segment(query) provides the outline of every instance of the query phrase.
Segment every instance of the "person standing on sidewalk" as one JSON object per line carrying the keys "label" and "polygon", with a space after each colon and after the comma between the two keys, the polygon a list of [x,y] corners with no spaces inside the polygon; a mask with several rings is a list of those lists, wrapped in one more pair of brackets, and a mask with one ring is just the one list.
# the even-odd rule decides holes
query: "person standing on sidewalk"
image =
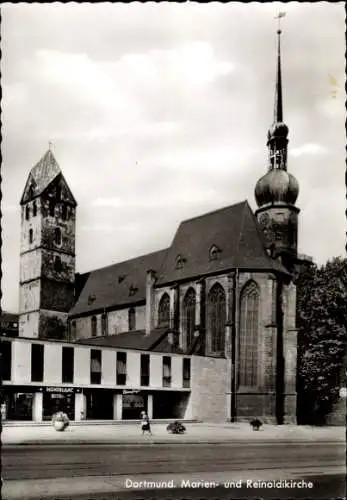
{"label": "person standing on sidewalk", "polygon": [[146,431],[151,435],[152,435],[150,423],[149,418],[146,413],[147,412],[142,411],[141,414],[141,428],[143,436]]}

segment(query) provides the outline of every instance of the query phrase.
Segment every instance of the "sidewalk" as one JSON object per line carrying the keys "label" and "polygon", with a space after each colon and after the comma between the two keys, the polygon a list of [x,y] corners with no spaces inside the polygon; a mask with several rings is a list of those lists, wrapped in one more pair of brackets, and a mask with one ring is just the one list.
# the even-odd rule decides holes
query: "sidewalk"
{"label": "sidewalk", "polygon": [[261,442],[268,441],[273,443],[280,442],[328,442],[345,443],[345,427],[318,427],[287,425],[280,426],[272,425],[266,425],[258,432],[252,431],[248,423],[225,423],[221,424],[205,423],[185,423],[187,432],[183,435],[176,435],[168,434],[166,430],[166,424],[160,423],[152,423],[152,435],[142,435],[139,424],[115,425],[90,424],[83,426],[70,426],[63,432],[58,432],[51,426],[4,426],[1,435],[2,445],[38,445],[109,444],[142,444],[144,441],[151,444],[177,444],[228,443],[244,441]]}

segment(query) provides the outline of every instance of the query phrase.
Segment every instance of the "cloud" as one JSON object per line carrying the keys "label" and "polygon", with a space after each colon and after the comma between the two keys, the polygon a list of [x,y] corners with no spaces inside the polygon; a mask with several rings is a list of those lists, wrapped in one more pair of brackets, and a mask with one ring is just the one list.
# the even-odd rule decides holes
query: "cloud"
{"label": "cloud", "polygon": [[323,155],[327,153],[328,149],[324,146],[318,145],[320,144],[311,143],[307,143],[300,147],[289,150],[289,154],[294,157],[299,157],[303,155]]}

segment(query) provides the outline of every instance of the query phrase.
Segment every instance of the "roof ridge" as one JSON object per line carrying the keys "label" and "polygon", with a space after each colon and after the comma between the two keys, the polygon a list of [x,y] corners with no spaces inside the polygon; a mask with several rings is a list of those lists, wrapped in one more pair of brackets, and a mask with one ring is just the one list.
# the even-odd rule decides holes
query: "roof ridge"
{"label": "roof ridge", "polygon": [[246,198],[244,201],[235,203],[235,204],[225,206],[203,214],[186,219],[182,220],[180,224],[181,225],[186,222],[188,222],[199,219],[200,218],[206,217],[207,215],[211,215],[222,211],[230,208],[234,208],[237,206],[245,204],[248,204],[248,202]]}
{"label": "roof ridge", "polygon": [[115,262],[115,263],[105,266],[80,273],[79,272],[80,276],[93,273],[94,272],[108,269],[118,265],[123,265],[127,263],[131,263],[131,262],[144,257],[148,257],[152,255],[167,251],[168,249],[169,248],[165,248],[163,249],[157,250],[146,254],[142,254],[136,257],[131,258],[124,261]]}

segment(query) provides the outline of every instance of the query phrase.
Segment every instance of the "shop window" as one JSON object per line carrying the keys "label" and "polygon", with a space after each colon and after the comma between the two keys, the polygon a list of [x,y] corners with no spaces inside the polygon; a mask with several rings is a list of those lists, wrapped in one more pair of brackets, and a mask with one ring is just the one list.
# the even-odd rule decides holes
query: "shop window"
{"label": "shop window", "polygon": [[44,344],[31,344],[31,382],[43,382],[44,366]]}
{"label": "shop window", "polygon": [[16,392],[8,394],[7,407],[7,413],[6,417],[8,420],[23,421],[31,421],[33,413],[33,403],[34,393],[24,393]]}
{"label": "shop window", "polygon": [[32,244],[33,242],[33,231],[31,228],[29,231],[29,244]]}
{"label": "shop window", "polygon": [[43,392],[43,420],[51,420],[53,414],[59,411],[62,411],[67,414],[67,415],[70,420],[74,420],[75,416],[75,394],[72,392],[62,393],[57,390],[57,392]]}
{"label": "shop window", "polygon": [[126,383],[127,366],[126,368],[127,357],[126,352],[117,352],[117,382],[116,380],[117,385],[125,385]]}
{"label": "shop window", "polygon": [[98,336],[97,335],[97,320],[96,316],[93,316],[91,319],[91,331],[92,337]]}
{"label": "shop window", "polygon": [[29,220],[30,216],[30,207],[27,205],[25,209],[25,216],[26,220]]}
{"label": "shop window", "polygon": [[168,294],[164,293],[159,303],[158,314],[158,327],[169,327],[170,319],[170,298]]}
{"label": "shop window", "polygon": [[134,307],[128,310],[128,323],[129,331],[133,331],[136,330],[136,315]]}
{"label": "shop window", "polygon": [[11,380],[11,373],[12,351],[12,342],[8,341],[1,340],[0,344],[1,360],[1,374],[2,380],[7,380],[5,381]]}
{"label": "shop window", "polygon": [[37,205],[35,200],[33,203],[33,216],[35,217],[37,214]]}
{"label": "shop window", "polygon": [[150,372],[150,356],[147,354],[141,354],[141,386],[149,386]]}
{"label": "shop window", "polygon": [[163,387],[171,387],[171,357],[167,356],[163,356],[163,380],[162,378],[163,383]]}
{"label": "shop window", "polygon": [[90,367],[91,383],[92,384],[101,384],[101,367],[102,359],[101,361],[102,351],[100,350],[91,349]]}
{"label": "shop window", "polygon": [[54,235],[54,241],[57,246],[60,246],[62,242],[62,236],[60,228],[55,228]]}
{"label": "shop window", "polygon": [[62,350],[62,382],[65,383],[73,383],[74,379],[74,348],[72,347],[63,347]]}
{"label": "shop window", "polygon": [[107,314],[108,313],[104,312],[101,317],[102,327],[102,335],[107,336],[108,334],[108,327]]}
{"label": "shop window", "polygon": [[191,363],[190,358],[183,358],[183,387],[186,388],[190,388],[191,382]]}

